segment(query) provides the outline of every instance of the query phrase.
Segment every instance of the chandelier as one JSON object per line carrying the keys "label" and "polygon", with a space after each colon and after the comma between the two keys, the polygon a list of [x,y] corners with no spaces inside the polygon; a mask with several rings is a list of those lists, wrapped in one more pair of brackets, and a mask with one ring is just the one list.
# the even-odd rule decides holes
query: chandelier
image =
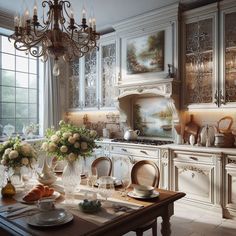
{"label": "chandelier", "polygon": [[92,49],[97,47],[97,40],[101,37],[96,31],[96,22],[94,17],[89,19],[88,25],[87,25],[85,9],[83,7],[81,24],[77,24],[75,21],[73,11],[68,9],[70,9],[72,4],[68,1],[60,0],[46,0],[42,2],[43,12],[42,23],[39,23],[36,3],[34,6],[32,19],[27,8],[23,16],[15,16],[14,21],[14,34],[9,36],[9,40],[14,39],[14,46],[17,50],[24,51],[35,57],[42,57],[44,63],[50,57],[54,58],[54,62],[53,75],[59,75],[60,71],[59,72],[58,60],[61,56],[66,61],[71,61],[76,57],[78,58],[82,57]]}

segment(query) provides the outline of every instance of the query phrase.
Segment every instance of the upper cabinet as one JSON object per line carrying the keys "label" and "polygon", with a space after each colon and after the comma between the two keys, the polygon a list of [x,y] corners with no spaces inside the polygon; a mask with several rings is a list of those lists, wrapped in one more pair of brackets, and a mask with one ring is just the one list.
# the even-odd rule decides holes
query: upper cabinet
{"label": "upper cabinet", "polygon": [[220,62],[221,65],[220,70],[220,76],[221,80],[220,82],[222,89],[222,93],[221,102],[222,106],[236,106],[236,95],[235,91],[236,87],[236,26],[234,22],[236,22],[236,5],[235,1],[223,1],[221,4],[221,9],[220,16],[221,22],[220,26],[221,31],[220,46],[222,56]]}
{"label": "upper cabinet", "polygon": [[71,70],[70,82],[68,86],[69,102],[69,110],[87,110],[108,109],[114,108],[114,101],[116,94],[115,89],[117,74],[116,68],[117,56],[117,47],[115,35],[114,33],[102,36],[99,42],[99,50],[94,49],[83,57],[72,62],[70,66]]}
{"label": "upper cabinet", "polygon": [[220,4],[212,4],[196,9],[189,11],[183,13],[182,31],[183,31],[182,37],[183,59],[183,65],[182,69],[183,73],[183,104],[185,108],[202,108],[236,106],[236,96],[235,92],[236,78],[236,27],[233,23],[236,19],[236,5],[234,1],[221,1]]}
{"label": "upper cabinet", "polygon": [[183,35],[182,39],[184,52],[183,75],[183,85],[184,93],[183,99],[184,105],[190,108],[205,105],[216,107],[216,104],[214,103],[215,97],[218,92],[217,69],[216,65],[217,61],[216,55],[217,51],[217,8],[215,4],[211,7],[208,6],[203,8],[191,10],[191,11],[183,13]]}

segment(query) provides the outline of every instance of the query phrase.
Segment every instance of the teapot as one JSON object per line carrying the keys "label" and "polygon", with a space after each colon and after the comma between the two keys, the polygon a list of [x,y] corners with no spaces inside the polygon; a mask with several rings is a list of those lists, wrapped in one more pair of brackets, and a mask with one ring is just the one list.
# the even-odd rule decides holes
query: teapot
{"label": "teapot", "polygon": [[140,132],[139,130],[134,130],[130,129],[126,131],[125,131],[124,135],[124,139],[127,140],[136,140]]}

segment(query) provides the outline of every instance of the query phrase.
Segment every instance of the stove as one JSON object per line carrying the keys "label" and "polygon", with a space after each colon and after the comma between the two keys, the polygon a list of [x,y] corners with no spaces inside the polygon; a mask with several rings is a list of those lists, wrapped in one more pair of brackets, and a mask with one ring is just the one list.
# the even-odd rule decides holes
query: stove
{"label": "stove", "polygon": [[112,139],[111,142],[118,142],[127,143],[140,144],[151,145],[160,146],[158,145],[172,144],[173,142],[174,141],[160,140],[153,140],[145,139],[129,140],[121,139],[115,138],[117,139]]}

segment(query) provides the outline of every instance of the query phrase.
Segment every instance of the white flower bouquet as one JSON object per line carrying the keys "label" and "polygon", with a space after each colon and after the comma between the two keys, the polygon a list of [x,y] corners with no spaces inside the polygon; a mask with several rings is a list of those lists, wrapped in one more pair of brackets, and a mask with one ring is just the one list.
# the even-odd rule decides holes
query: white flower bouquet
{"label": "white flower bouquet", "polygon": [[55,156],[60,159],[64,159],[69,161],[73,161],[79,158],[79,156],[88,156],[92,154],[93,149],[97,147],[95,143],[95,139],[97,135],[96,131],[87,129],[84,127],[77,127],[71,124],[68,124],[63,121],[60,121],[59,124],[60,127],[58,131],[53,128],[48,129],[46,133],[46,141],[42,145],[42,149],[47,152],[51,156]]}
{"label": "white flower bouquet", "polygon": [[9,168],[11,168],[10,167],[14,169],[18,167],[24,166],[32,168],[32,165],[36,162],[37,158],[36,152],[35,150],[29,143],[21,141],[22,140],[18,137],[10,137],[9,140],[0,145],[0,156],[1,164]]}

